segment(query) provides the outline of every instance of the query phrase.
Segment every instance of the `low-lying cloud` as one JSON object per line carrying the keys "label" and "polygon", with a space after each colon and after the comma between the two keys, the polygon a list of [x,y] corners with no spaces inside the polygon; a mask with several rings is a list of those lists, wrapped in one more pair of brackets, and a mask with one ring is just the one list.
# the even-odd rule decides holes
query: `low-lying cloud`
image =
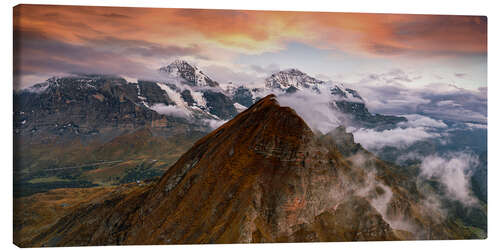
{"label": "low-lying cloud", "polygon": [[429,179],[435,179],[444,185],[448,197],[459,201],[463,204],[469,206],[477,203],[477,199],[472,195],[470,179],[471,179],[472,171],[478,164],[478,158],[472,154],[462,153],[455,153],[442,156],[434,155],[428,156],[422,159],[420,176]]}
{"label": "low-lying cloud", "polygon": [[281,106],[287,106],[293,108],[297,113],[300,116],[304,119],[311,129],[325,133],[330,131],[341,125],[340,119],[341,113],[337,112],[331,108],[332,97],[326,86],[321,88],[319,93],[309,89],[305,89],[292,94],[277,93],[278,99]]}
{"label": "low-lying cloud", "polygon": [[155,111],[160,114],[165,115],[169,115],[178,117],[183,118],[190,118],[191,116],[190,112],[187,110],[185,108],[173,105],[166,105],[162,103],[156,103],[149,107],[150,109]]}
{"label": "low-lying cloud", "polygon": [[473,90],[464,89],[452,84],[440,82],[430,82],[424,86],[418,87],[410,85],[422,80],[420,75],[414,73],[410,74],[400,70],[393,70],[385,73],[369,74],[360,80],[348,84],[359,92],[363,97],[369,110],[375,113],[399,115],[410,114],[418,114],[441,120],[445,120],[467,122],[486,123],[487,119],[487,88],[483,87]]}
{"label": "low-lying cloud", "polygon": [[227,120],[220,120],[210,119],[206,119],[202,121],[211,129],[214,130],[218,128],[227,122]]}
{"label": "low-lying cloud", "polygon": [[412,127],[416,127],[437,128],[445,128],[449,126],[441,120],[432,119],[432,118],[421,115],[415,114],[410,114],[408,115],[403,115],[408,121],[403,125],[406,125]]}
{"label": "low-lying cloud", "polygon": [[354,138],[355,142],[359,143],[369,150],[379,150],[383,148],[388,146],[400,148],[409,146],[418,141],[440,136],[439,134],[427,131],[422,127],[415,127],[401,128],[399,127],[397,128],[379,131],[372,129],[365,129],[363,128],[352,131]]}
{"label": "low-lying cloud", "polygon": [[369,150],[377,151],[387,147],[406,148],[419,141],[443,136],[443,132],[438,132],[437,129],[444,129],[448,127],[447,124],[442,121],[416,114],[404,115],[404,117],[409,121],[399,123],[397,128],[382,130],[363,128],[357,128],[349,127],[347,130],[353,134],[355,142],[359,143]]}

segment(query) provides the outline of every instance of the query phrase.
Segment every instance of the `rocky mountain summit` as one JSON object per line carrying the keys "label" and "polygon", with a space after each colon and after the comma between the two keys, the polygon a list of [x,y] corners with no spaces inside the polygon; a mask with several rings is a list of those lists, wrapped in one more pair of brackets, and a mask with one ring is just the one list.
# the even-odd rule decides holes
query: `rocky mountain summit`
{"label": "rocky mountain summit", "polygon": [[[461,237],[473,237],[473,232],[457,224],[444,220],[440,212],[422,202],[426,196],[418,191],[415,180],[388,164],[379,160],[353,141],[351,136],[340,129],[328,135],[316,136],[303,120],[291,108],[281,107],[274,96],[270,95],[260,100],[231,120],[198,141],[155,183],[127,192],[114,192],[90,203],[81,203],[34,237],[18,244],[26,246],[59,246],[149,244],[274,242],[347,241],[417,239],[443,239]],[[354,146],[338,147],[349,143]]]}
{"label": "rocky mountain summit", "polygon": [[319,84],[323,84],[326,82],[313,78],[297,69],[287,69],[289,70],[280,71],[272,74],[272,75],[265,79],[265,87],[272,89],[279,89],[284,90],[288,92],[293,92],[300,89],[307,88],[312,88]]}
{"label": "rocky mountain summit", "polygon": [[192,86],[196,86],[203,87],[207,86],[212,87],[217,87],[220,85],[215,81],[214,81],[202,72],[198,67],[190,65],[187,61],[177,59],[173,62],[167,66],[159,68],[159,71],[171,77],[180,81],[185,84]]}

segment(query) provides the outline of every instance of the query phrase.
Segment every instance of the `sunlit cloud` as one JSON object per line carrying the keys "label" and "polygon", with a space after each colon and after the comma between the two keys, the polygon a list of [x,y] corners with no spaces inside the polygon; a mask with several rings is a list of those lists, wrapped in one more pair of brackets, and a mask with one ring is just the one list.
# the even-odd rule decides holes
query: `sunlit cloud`
{"label": "sunlit cloud", "polygon": [[[30,5],[19,5],[14,10],[14,27],[17,52],[23,54],[23,60],[16,62],[16,72],[26,75],[48,73],[50,67],[54,66],[53,73],[65,70],[84,68],[90,70],[96,65],[117,63],[116,57],[122,59],[125,68],[155,68],[175,57],[187,58],[197,62],[211,61],[219,65],[230,65],[243,55],[262,55],[266,53],[289,53],[300,56],[290,44],[302,44],[332,58],[331,68],[336,68],[333,62],[347,61],[350,66],[361,64],[383,65],[382,60],[387,64],[400,63],[404,60],[427,60],[431,58],[445,58],[444,67],[458,58],[467,62],[477,57],[486,58],[486,17],[471,16],[409,15],[309,12],[222,10],[176,9]],[[74,55],[93,51],[94,61],[78,60]],[[466,72],[455,72],[458,78],[478,79],[477,75]],[[50,54],[52,59],[42,70],[38,60]],[[60,45],[63,49],[71,47],[72,52],[60,50],[56,61],[53,55],[55,47]],[[36,34],[39,44],[19,40],[34,38],[20,34]],[[323,68],[313,73],[328,76],[330,72]],[[271,61],[259,67],[283,64],[278,61]],[[291,61],[303,62],[298,56]],[[242,65],[240,70],[251,65]],[[248,81],[256,77],[251,75]]]}

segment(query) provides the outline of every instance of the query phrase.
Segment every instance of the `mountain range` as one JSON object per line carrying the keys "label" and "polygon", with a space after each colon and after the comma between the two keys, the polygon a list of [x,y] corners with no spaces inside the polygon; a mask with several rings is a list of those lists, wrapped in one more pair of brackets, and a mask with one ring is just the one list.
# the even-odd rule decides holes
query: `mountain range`
{"label": "mountain range", "polygon": [[293,109],[280,106],[274,94],[261,99],[231,120],[196,142],[160,179],[142,186],[111,192],[97,199],[75,205],[39,233],[17,244],[28,246],[57,246],[212,243],[346,241],[420,239],[449,239],[478,237],[475,231],[447,218],[442,211],[424,202],[430,195],[419,191],[415,177],[400,171],[397,167],[380,160],[353,141],[352,134],[348,134],[342,127],[325,135],[316,135]]}
{"label": "mountain range", "polygon": [[[18,184],[16,194],[30,194],[39,190],[71,186],[76,182],[80,186],[96,185],[94,178],[86,177],[84,168],[75,169],[71,172],[64,170],[77,164],[83,166],[115,160],[140,160],[151,158],[162,160],[159,169],[150,170],[156,173],[165,170],[166,166],[172,164],[182,151],[187,149],[198,139],[252,105],[266,94],[273,93],[279,96],[293,96],[308,91],[320,95],[322,90],[328,95],[331,112],[342,118],[345,125],[367,127],[387,128],[406,120],[404,117],[373,115],[367,109],[362,98],[355,90],[347,88],[340,84],[333,84],[318,80],[296,69],[284,70],[270,75],[265,81],[265,87],[251,89],[244,86],[230,86],[224,89],[199,68],[181,60],[176,60],[170,64],[157,70],[161,79],[128,81],[122,77],[106,75],[84,74],[50,78],[46,81],[18,91],[14,92],[14,139],[15,179]],[[144,155],[121,153],[120,157],[111,157],[100,153],[103,147],[108,147],[111,140],[125,140],[119,137],[130,138],[140,130],[148,131],[142,139],[155,145],[162,145],[177,149],[151,155],[150,150]],[[103,181],[112,184],[122,182],[118,179],[111,180]],[[115,167],[124,171],[128,168]],[[73,184],[64,181],[69,178]],[[125,171],[117,176],[123,177]],[[56,172],[50,169],[61,169]],[[52,181],[46,182],[47,177]],[[110,167],[117,165],[110,163]]]}
{"label": "mountain range", "polygon": [[[401,166],[382,160],[354,141],[353,134],[346,132],[346,126],[378,130],[390,129],[407,120],[403,117],[374,114],[368,111],[363,97],[355,90],[342,85],[316,79],[297,69],[279,71],[266,78],[262,88],[251,88],[232,84],[225,88],[197,67],[179,59],[158,70],[159,80],[128,80],[118,76],[83,74],[49,78],[45,82],[14,92],[14,179],[15,243],[21,246],[76,246],[83,245],[287,242],[486,238],[486,204],[470,208],[443,198],[445,190],[434,180],[422,180],[415,165]],[[340,119],[340,126],[324,133],[309,126],[297,111],[279,102],[287,98],[301,98],[304,94],[319,98],[327,97],[329,111]]]}
{"label": "mountain range", "polygon": [[[138,80],[137,82],[128,82],[122,77],[99,75],[76,75],[65,77],[52,78],[47,81],[19,91],[14,94],[15,109],[14,114],[15,133],[22,136],[32,136],[37,133],[47,136],[56,133],[59,140],[61,134],[76,134],[80,136],[90,136],[95,135],[108,128],[135,128],[145,126],[167,130],[174,130],[178,127],[187,127],[193,130],[204,130],[204,120],[224,121],[230,119],[270,92],[278,94],[291,94],[306,89],[310,89],[319,92],[321,87],[327,85],[324,81],[318,80],[296,69],[285,70],[273,74],[266,79],[264,88],[249,89],[243,86],[230,88],[223,90],[218,84],[199,69],[181,60],[177,60],[167,66],[159,69],[162,77],[161,81]],[[330,91],[332,108],[350,116],[359,126],[370,127],[392,125],[407,120],[403,117],[373,115],[368,111],[362,98],[355,90],[344,87],[340,84],[335,84],[324,91]]]}

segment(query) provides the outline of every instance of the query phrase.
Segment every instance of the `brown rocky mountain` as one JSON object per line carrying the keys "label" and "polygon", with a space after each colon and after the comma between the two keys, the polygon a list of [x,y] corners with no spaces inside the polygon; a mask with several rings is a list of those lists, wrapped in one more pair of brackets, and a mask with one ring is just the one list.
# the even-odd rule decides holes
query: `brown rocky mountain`
{"label": "brown rocky mountain", "polygon": [[303,120],[291,108],[281,107],[274,96],[270,95],[262,99],[245,111],[198,141],[155,183],[142,186],[131,191],[115,191],[91,201],[82,202],[41,230],[39,234],[16,243],[22,246],[69,246],[92,245],[222,243],[257,242],[361,241],[366,240],[436,239],[453,239],[474,237],[470,230],[445,219],[440,210],[429,205],[430,194],[422,195],[416,185],[416,181],[395,167],[379,160],[353,141],[341,128],[327,135],[315,135]]}

